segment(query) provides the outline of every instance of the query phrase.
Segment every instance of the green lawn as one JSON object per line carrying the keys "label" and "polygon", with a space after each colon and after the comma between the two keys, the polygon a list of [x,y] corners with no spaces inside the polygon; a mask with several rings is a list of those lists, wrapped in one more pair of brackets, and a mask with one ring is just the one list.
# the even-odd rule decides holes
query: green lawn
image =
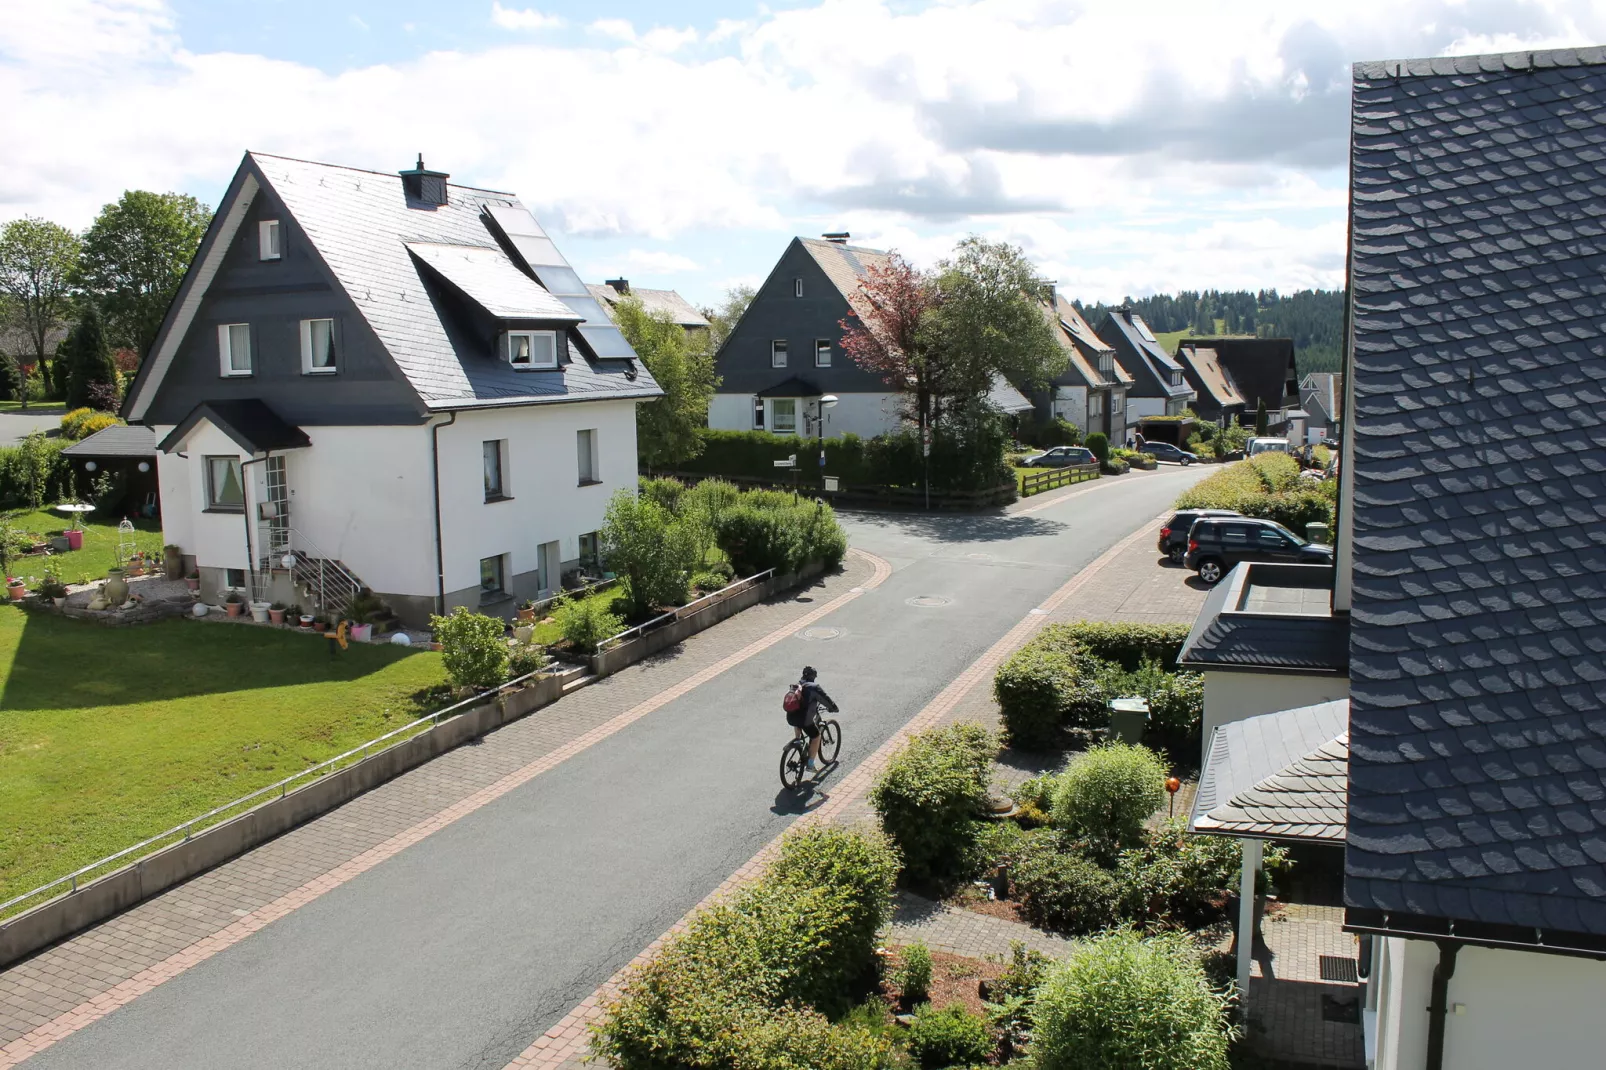
{"label": "green lawn", "polygon": [[[95,513],[90,513],[81,525],[85,533],[82,549],[44,557],[32,556],[15,560],[9,570],[14,574],[37,580],[48,566],[56,568],[64,582],[76,585],[86,577],[92,581],[102,578],[115,565],[119,539],[117,523],[94,523]],[[47,509],[36,512],[24,512],[13,517],[11,524],[46,538],[61,533],[69,524],[68,516]],[[155,552],[160,562],[162,546],[161,530],[158,521],[135,521],[135,542],[139,549]]]}
{"label": "green lawn", "polygon": [[327,639],[287,631],[184,620],[116,629],[3,606],[0,610],[0,900],[5,900],[413,720],[419,711],[412,696],[443,681],[440,654],[383,645],[354,644],[339,659],[330,658]]}
{"label": "green lawn", "polygon": [[[616,585],[605,590],[589,593],[576,603],[599,602],[606,608],[611,608],[617,599],[622,603],[613,611],[623,620],[627,614],[623,601],[627,598],[621,585]],[[555,643],[563,638],[562,633],[557,623],[539,623],[551,615],[550,608],[536,623],[532,637],[532,641],[537,644],[548,645]]]}
{"label": "green lawn", "polygon": [[[42,401],[36,400],[30,400],[26,411],[30,413],[36,413],[40,415],[61,414],[65,412],[64,404],[59,401]],[[9,411],[22,411],[21,402],[16,400],[0,400],[0,412]]]}

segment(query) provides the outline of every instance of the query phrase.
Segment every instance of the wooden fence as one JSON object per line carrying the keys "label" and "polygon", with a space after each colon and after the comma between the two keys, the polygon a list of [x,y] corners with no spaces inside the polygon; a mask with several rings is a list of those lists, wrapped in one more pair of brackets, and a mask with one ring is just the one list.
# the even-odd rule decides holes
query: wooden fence
{"label": "wooden fence", "polygon": [[1021,497],[1028,497],[1049,490],[1074,484],[1085,480],[1099,478],[1099,465],[1095,463],[1055,468],[1024,474],[1021,481]]}

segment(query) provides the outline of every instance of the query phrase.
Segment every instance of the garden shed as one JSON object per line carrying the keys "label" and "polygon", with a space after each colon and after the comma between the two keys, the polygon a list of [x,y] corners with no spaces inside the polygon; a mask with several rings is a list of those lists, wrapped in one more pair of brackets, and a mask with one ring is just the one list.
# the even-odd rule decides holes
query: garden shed
{"label": "garden shed", "polygon": [[157,446],[154,430],[144,426],[115,425],[103,429],[64,449],[62,454],[69,458],[75,472],[80,493],[87,497],[98,479],[109,475],[112,482],[107,500],[95,502],[103,515],[157,519],[161,513],[156,460]]}

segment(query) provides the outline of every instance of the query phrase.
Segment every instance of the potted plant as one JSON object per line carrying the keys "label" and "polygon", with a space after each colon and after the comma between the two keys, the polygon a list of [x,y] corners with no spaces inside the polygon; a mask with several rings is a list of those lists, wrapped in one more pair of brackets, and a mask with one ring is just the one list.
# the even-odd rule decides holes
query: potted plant
{"label": "potted plant", "polygon": [[355,641],[362,642],[368,642],[372,639],[373,627],[372,623],[358,623],[351,626],[350,633],[350,638]]}
{"label": "potted plant", "polygon": [[257,623],[269,623],[269,618],[271,603],[264,601],[250,601],[249,606],[252,618]]}
{"label": "potted plant", "polygon": [[182,548],[176,545],[169,544],[163,547],[163,568],[166,578],[170,580],[177,580],[186,577],[184,566]]}
{"label": "potted plant", "polygon": [[143,576],[145,571],[143,558],[141,553],[136,551],[130,557],[126,564],[126,575],[130,578]]}
{"label": "potted plant", "polygon": [[239,618],[245,610],[245,601],[243,595],[237,590],[230,590],[224,600],[225,610],[229,618]]}
{"label": "potted plant", "polygon": [[312,622],[312,627],[315,632],[323,633],[327,631],[329,626],[327,619],[324,615],[320,614],[313,617]]}
{"label": "potted plant", "polygon": [[526,600],[519,605],[517,612],[518,620],[524,623],[533,623],[535,618],[534,605],[534,601]]}
{"label": "potted plant", "polygon": [[186,585],[190,591],[194,592],[199,590],[200,582],[198,571],[192,569],[184,578]]}
{"label": "potted plant", "polygon": [[62,608],[66,602],[68,591],[66,585],[53,570],[46,570],[44,578],[37,588],[37,593],[41,596],[50,599],[56,608]]}
{"label": "potted plant", "polygon": [[277,625],[281,625],[285,622],[286,610],[286,606],[282,603],[276,601],[270,604],[268,612],[270,623]]}
{"label": "potted plant", "polygon": [[20,577],[11,576],[6,579],[7,592],[11,601],[20,603],[26,595],[26,585]]}

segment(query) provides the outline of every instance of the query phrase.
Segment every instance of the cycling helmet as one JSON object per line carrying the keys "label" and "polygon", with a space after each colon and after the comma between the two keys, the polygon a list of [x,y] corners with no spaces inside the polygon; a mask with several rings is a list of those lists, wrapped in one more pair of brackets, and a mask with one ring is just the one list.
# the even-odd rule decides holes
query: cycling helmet
{"label": "cycling helmet", "polygon": [[801,678],[803,682],[814,682],[817,678],[817,671],[811,666],[806,666],[802,671]]}

